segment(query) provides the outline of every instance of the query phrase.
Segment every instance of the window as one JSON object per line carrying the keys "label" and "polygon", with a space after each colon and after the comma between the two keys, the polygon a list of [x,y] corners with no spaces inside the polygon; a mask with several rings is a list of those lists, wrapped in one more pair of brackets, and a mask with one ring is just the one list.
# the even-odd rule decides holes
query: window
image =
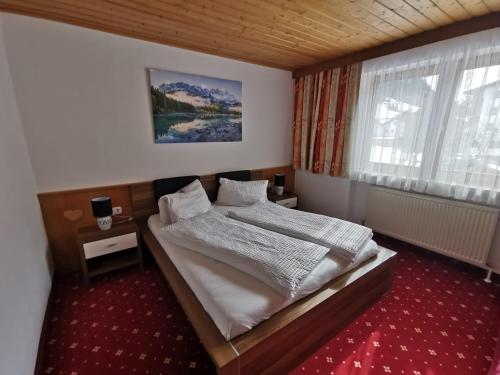
{"label": "window", "polygon": [[[380,96],[376,103],[374,117],[374,132],[370,152],[370,163],[377,164],[380,171],[389,173],[393,166],[397,166],[401,170],[408,170],[412,176],[417,177],[418,169],[421,165],[425,142],[424,129],[418,125],[426,119],[435,94],[438,80],[438,75],[416,75],[418,76],[385,81],[376,86]],[[409,88],[421,87],[423,95],[411,89],[399,91],[400,84]],[[414,144],[414,139],[417,139],[417,144]],[[401,94],[394,94],[398,90]]]}
{"label": "window", "polygon": [[352,178],[376,184],[492,204],[500,205],[500,149],[500,31],[496,29],[431,45],[365,62],[363,66],[358,106],[351,137],[350,172]]}
{"label": "window", "polygon": [[500,166],[500,144],[498,143],[500,122],[497,118],[499,109],[494,106],[495,101],[500,95],[500,65],[464,70],[461,74],[454,99],[451,103],[450,115],[446,125],[443,141],[443,145],[440,157],[437,161],[436,180],[445,183],[449,181],[469,186],[487,188],[500,189],[500,181],[497,177]]}

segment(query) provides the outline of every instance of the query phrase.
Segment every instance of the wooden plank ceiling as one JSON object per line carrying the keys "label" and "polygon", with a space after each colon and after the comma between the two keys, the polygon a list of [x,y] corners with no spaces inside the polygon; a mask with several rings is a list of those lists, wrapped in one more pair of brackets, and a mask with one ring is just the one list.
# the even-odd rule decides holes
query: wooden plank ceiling
{"label": "wooden plank ceiling", "polygon": [[49,19],[122,35],[278,68],[292,70],[321,62],[454,23],[500,10],[500,0],[270,0],[0,0],[0,10]]}

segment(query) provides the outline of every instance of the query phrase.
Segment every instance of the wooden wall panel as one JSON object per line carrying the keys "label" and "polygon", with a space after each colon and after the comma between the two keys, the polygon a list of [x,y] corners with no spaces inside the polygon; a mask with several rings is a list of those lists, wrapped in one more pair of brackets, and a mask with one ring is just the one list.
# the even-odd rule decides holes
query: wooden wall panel
{"label": "wooden wall panel", "polygon": [[90,202],[91,198],[103,195],[111,197],[114,206],[122,206],[124,215],[132,215],[132,210],[129,189],[129,185],[119,185],[115,186],[103,187],[58,192],[44,193],[38,195],[43,218],[56,271],[65,274],[72,273],[80,270],[80,264],[79,255],[76,239],[76,235],[78,228],[86,226],[95,225],[96,221],[92,214]]}
{"label": "wooden wall panel", "polygon": [[[104,195],[111,197],[113,206],[121,206],[123,210],[123,215],[132,216],[138,220],[144,219],[159,211],[153,197],[152,181],[135,183],[55,192],[42,193],[38,195],[47,234],[56,270],[59,274],[66,275],[80,272],[80,262],[76,239],[77,230],[81,227],[95,225],[95,219],[92,215],[90,202],[91,198]],[[252,179],[272,179],[275,173],[286,173],[286,188],[289,192],[294,190],[294,169],[290,166],[278,167],[252,170]],[[215,174],[201,176],[201,181],[211,199],[216,199],[216,187]]]}
{"label": "wooden wall panel", "polygon": [[154,199],[153,186],[151,181],[147,182],[137,183],[130,185],[130,197],[132,209],[134,217],[139,218],[149,216],[155,213],[157,209]]}

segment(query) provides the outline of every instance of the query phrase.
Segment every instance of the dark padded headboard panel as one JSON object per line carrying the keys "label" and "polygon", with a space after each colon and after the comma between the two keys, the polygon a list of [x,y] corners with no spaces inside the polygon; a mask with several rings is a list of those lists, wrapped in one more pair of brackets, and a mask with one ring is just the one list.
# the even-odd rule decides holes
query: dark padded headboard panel
{"label": "dark padded headboard panel", "polygon": [[154,202],[156,203],[161,196],[168,194],[174,193],[195,180],[200,178],[200,176],[186,176],[167,178],[155,180],[153,182]]}
{"label": "dark padded headboard panel", "polygon": [[234,171],[218,173],[216,175],[216,183],[218,187],[219,185],[219,178],[225,178],[233,180],[242,181],[250,181],[251,179],[251,171],[249,170],[241,170],[239,171]]}

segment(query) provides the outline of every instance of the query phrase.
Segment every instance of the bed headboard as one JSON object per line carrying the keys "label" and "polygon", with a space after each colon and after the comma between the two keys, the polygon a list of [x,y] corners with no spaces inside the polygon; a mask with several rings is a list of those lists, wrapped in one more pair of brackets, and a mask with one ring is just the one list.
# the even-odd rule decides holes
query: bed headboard
{"label": "bed headboard", "polygon": [[240,170],[238,171],[234,171],[217,173],[216,176],[215,174],[216,178],[217,186],[219,183],[219,179],[222,178],[226,178],[231,180],[242,181],[250,181],[252,178],[251,174],[251,170]]}
{"label": "bed headboard", "polygon": [[171,194],[176,192],[197,179],[200,179],[200,176],[193,175],[189,176],[184,176],[168,178],[153,180],[153,190],[154,202],[157,202],[160,197],[167,194]]}
{"label": "bed headboard", "polygon": [[208,196],[211,201],[216,201],[219,184],[219,178],[226,178],[239,181],[248,181],[252,180],[252,170],[239,170],[235,171],[223,172],[215,174],[215,185],[213,179],[202,178],[195,175],[175,177],[159,179],[153,181],[153,199],[155,204],[161,196],[168,194],[171,194],[176,192],[193,181],[199,178],[207,193]]}
{"label": "bed headboard", "polygon": [[290,166],[279,167],[253,170],[241,170],[224,172],[208,175],[198,176],[194,175],[161,179],[149,182],[129,184],[132,210],[132,215],[137,218],[143,218],[158,212],[157,200],[163,195],[172,193],[179,190],[196,179],[200,179],[200,181],[206,191],[210,201],[216,201],[219,184],[218,179],[222,177],[242,181],[272,179],[276,173],[281,173],[287,175],[285,189],[288,191],[294,191],[294,169]]}

